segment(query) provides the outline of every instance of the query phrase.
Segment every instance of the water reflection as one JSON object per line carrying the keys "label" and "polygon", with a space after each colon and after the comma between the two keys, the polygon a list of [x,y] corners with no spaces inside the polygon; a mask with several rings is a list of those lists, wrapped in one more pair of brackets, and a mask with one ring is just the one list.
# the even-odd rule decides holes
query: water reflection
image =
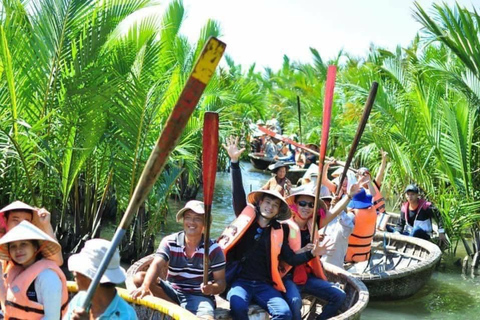
{"label": "water reflection", "polygon": [[[391,302],[369,302],[368,306],[362,314],[362,319],[394,320],[399,319],[411,320],[428,319],[480,319],[480,278],[462,277],[461,267],[454,267],[453,257],[445,263],[446,269],[435,273],[425,287],[412,297],[403,300]],[[217,173],[214,200],[212,207],[212,213],[214,218],[211,230],[212,237],[217,238],[223,230],[234,218],[232,205],[230,173]],[[242,162],[242,170],[244,186],[247,192],[258,189],[270,178],[269,174],[256,170],[247,162]],[[162,236],[181,230],[182,226],[174,221],[174,213],[185,204],[172,202],[171,206],[173,214],[169,216],[165,230],[157,237],[157,246]],[[465,252],[458,252],[459,257],[465,256]],[[203,195],[199,194],[198,199],[202,199]]]}

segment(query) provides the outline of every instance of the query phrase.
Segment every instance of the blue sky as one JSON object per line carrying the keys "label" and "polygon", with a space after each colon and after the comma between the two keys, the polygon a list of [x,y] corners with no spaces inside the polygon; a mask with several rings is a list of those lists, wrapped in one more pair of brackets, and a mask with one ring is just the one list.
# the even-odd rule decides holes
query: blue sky
{"label": "blue sky", "polygon": [[[247,66],[257,62],[257,71],[267,66],[277,69],[282,65],[284,53],[293,61],[312,62],[312,56],[308,47],[316,48],[324,59],[334,58],[341,49],[354,55],[365,56],[371,43],[393,50],[396,45],[407,46],[421,27],[412,16],[413,0],[183,0],[187,13],[187,17],[180,31],[193,41],[197,40],[201,28],[208,18],[218,20],[222,27],[222,40],[227,43],[227,53],[235,62]],[[474,6],[480,10],[480,0],[457,0],[460,4],[470,9]],[[433,2],[442,3],[434,0],[419,0],[420,5],[429,12]],[[444,0],[450,5],[454,4],[455,0]]]}

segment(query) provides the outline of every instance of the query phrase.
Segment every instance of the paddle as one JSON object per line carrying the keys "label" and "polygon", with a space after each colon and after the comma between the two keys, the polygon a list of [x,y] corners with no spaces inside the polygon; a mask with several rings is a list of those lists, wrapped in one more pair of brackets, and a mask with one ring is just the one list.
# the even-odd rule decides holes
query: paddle
{"label": "paddle", "polygon": [[311,236],[312,242],[316,239],[315,235],[317,230],[317,212],[321,201],[320,196],[320,192],[322,184],[324,162],[326,153],[329,133],[331,118],[331,111],[333,102],[333,98],[336,74],[336,66],[328,66],[327,75],[325,93],[325,98],[323,110],[322,131],[320,149],[319,166],[318,164],[319,171],[315,195],[315,200],[313,216],[313,223],[312,232]]}
{"label": "paddle", "polygon": [[297,106],[298,112],[299,130],[299,138],[301,145],[302,143],[302,134],[301,117],[301,109],[300,98],[297,94]]}
{"label": "paddle", "polygon": [[206,112],[204,116],[203,139],[202,170],[203,168],[203,188],[205,212],[204,249],[204,267],[203,282],[206,286],[208,282],[209,254],[209,243],[211,214],[211,210],[214,190],[217,167],[218,145],[219,135],[218,131],[219,123],[218,113],[214,112]]}
{"label": "paddle", "polygon": [[179,97],[145,166],[119,226],[115,234],[112,239],[111,245],[104,257],[88,289],[85,299],[80,307],[88,311],[90,303],[97,286],[109,263],[114,253],[116,248],[125,234],[127,229],[137,212],[139,207],[143,203],[161,172],[168,159],[169,155],[174,148],[185,126],[200,98],[205,88],[212,77],[227,45],[215,38],[210,38],[206,43]]}
{"label": "paddle", "polygon": [[374,102],[378,87],[378,82],[373,82],[367,99],[362,117],[359,124],[351,147],[346,161],[344,167],[337,189],[335,193],[338,196],[342,187],[343,182],[345,178],[349,167],[362,135],[369,117]]}

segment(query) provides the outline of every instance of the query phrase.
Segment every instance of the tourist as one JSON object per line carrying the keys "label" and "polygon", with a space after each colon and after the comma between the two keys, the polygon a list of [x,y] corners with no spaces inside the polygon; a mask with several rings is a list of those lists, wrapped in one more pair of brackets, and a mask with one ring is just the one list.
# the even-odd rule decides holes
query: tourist
{"label": "tourist", "polygon": [[281,195],[277,191],[260,190],[249,193],[247,202],[243,186],[241,172],[238,161],[242,151],[238,149],[238,139],[230,137],[224,146],[231,160],[232,186],[234,211],[237,218],[226,228],[219,239],[219,244],[225,252],[227,262],[228,284],[230,288],[226,296],[230,303],[232,319],[248,319],[248,306],[253,301],[269,312],[272,319],[291,319],[292,314],[288,305],[281,295],[286,292],[279,269],[279,259],[293,266],[304,264],[325,252],[327,246],[319,244],[317,240],[313,246],[309,246],[296,254],[290,247],[288,241],[289,229],[288,225],[280,222],[289,218],[291,214],[287,204]]}
{"label": "tourist", "polygon": [[104,273],[100,279],[100,282],[93,295],[91,302],[91,306],[88,312],[81,308],[85,300],[86,294],[92,280],[95,276],[104,257],[111,246],[111,242],[103,239],[91,239],[86,242],[80,253],[71,255],[68,261],[68,269],[72,272],[79,291],[72,299],[68,306],[68,311],[63,320],[69,320],[92,319],[137,319],[135,311],[130,305],[119,296],[116,290],[116,286],[124,283],[126,276],[126,272],[120,265],[120,255],[117,247]]}
{"label": "tourist", "polygon": [[[301,320],[301,310],[302,302],[301,293],[308,293],[327,302],[317,319],[327,319],[336,315],[337,311],[343,303],[346,297],[345,292],[328,281],[325,277],[320,259],[316,258],[311,260],[306,264],[294,267],[292,270],[290,266],[285,267],[286,275],[283,280],[286,288],[285,298],[289,305],[292,312],[292,318],[296,320]],[[297,252],[302,248],[307,248],[312,246],[311,235],[313,227],[313,219],[315,196],[313,190],[307,191],[305,190],[287,197],[286,201],[289,205],[293,213],[293,217],[290,221],[290,233],[289,242],[292,249]],[[325,226],[335,217],[345,209],[351,197],[359,190],[359,184],[353,184],[350,189],[348,195],[330,211],[322,199],[319,203],[319,210],[317,220],[320,229]],[[332,251],[327,251],[327,256]],[[330,197],[324,194],[324,198]],[[293,236],[292,231],[296,232]]]}
{"label": "tourist", "polygon": [[[138,288],[130,293],[133,298],[141,298],[149,294],[180,305],[200,318],[207,319],[213,319],[214,315],[215,303],[214,295],[222,293],[225,289],[225,257],[222,250],[214,240],[209,239],[209,280],[208,284],[203,284],[204,260],[204,240],[205,214],[203,201],[191,200],[176,214],[177,223],[183,220],[184,230],[170,235],[163,238],[153,260],[146,273],[142,272],[135,275],[134,283]],[[162,271],[168,268],[166,279],[159,278]]]}
{"label": "tourist", "polygon": [[404,191],[407,201],[402,204],[401,209],[400,219],[394,231],[402,234],[427,240],[431,239],[433,229],[432,226],[432,218],[436,219],[438,224],[439,240],[439,245],[448,244],[444,230],[442,226],[442,220],[437,208],[435,207],[429,202],[419,197],[419,188],[413,184],[409,184]]}
{"label": "tourist", "polygon": [[279,161],[273,164],[268,167],[274,175],[271,179],[268,180],[266,184],[262,186],[261,190],[268,190],[275,191],[279,192],[282,196],[288,196],[291,192],[292,184],[290,180],[286,176],[289,166],[288,164],[281,161]]}
{"label": "tourist", "polygon": [[3,302],[5,306],[5,315],[7,319],[60,319],[61,313],[65,311],[68,295],[65,276],[55,262],[45,259],[61,251],[61,247],[57,241],[35,226],[27,221],[22,221],[0,239],[0,259],[7,261],[11,265],[4,277],[6,289],[6,298]]}

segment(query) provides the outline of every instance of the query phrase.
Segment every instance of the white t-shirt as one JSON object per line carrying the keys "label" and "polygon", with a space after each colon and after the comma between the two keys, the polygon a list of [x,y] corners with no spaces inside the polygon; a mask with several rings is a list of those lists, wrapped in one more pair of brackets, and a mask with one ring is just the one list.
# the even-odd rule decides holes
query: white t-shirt
{"label": "white t-shirt", "polygon": [[50,269],[45,269],[40,273],[34,281],[34,284],[38,302],[44,306],[44,317],[41,319],[60,319],[61,315],[62,297],[62,283],[59,277],[56,272]]}

